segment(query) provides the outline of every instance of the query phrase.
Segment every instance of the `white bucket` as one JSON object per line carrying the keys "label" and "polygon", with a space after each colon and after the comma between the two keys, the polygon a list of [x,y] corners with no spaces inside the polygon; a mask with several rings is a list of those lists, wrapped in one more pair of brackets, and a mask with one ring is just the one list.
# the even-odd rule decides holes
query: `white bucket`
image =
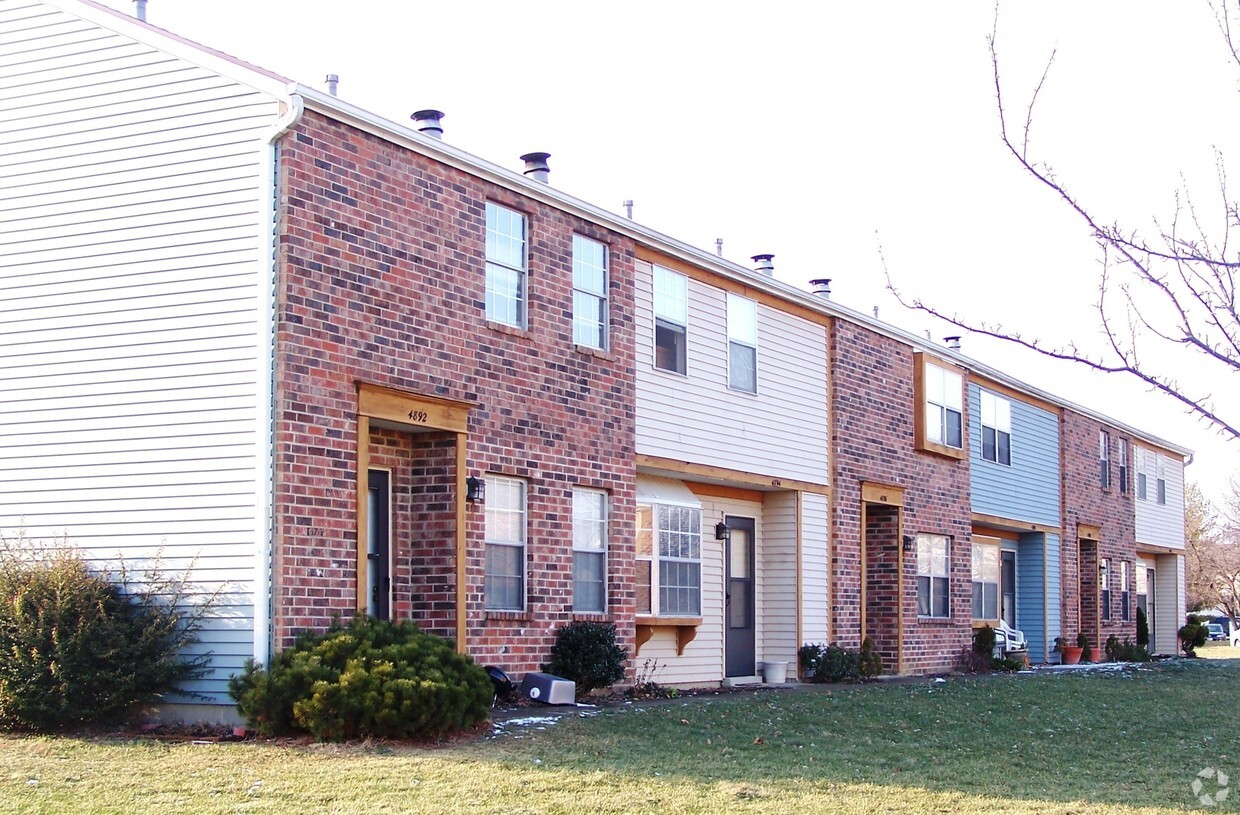
{"label": "white bucket", "polygon": [[786,684],[788,662],[784,661],[777,662],[762,662],[763,679],[766,684]]}

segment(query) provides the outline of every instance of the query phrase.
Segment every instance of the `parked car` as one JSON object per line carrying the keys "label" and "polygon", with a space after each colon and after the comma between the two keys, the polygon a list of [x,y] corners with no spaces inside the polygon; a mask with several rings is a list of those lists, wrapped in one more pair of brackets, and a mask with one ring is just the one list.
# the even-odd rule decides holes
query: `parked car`
{"label": "parked car", "polygon": [[1213,622],[1205,624],[1209,633],[1208,636],[1211,641],[1220,641],[1226,639],[1227,635],[1222,625]]}

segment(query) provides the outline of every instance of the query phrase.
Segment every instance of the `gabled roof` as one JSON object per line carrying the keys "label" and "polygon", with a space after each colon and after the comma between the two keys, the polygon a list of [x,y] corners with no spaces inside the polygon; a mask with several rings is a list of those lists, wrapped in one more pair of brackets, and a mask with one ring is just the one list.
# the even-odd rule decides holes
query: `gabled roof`
{"label": "gabled roof", "polygon": [[103,6],[93,0],[42,0],[48,4],[287,101],[290,110],[311,109],[326,116],[602,226],[661,253],[803,307],[863,326],[870,331],[935,355],[1024,394],[1096,420],[1156,446],[1183,456],[1191,455],[1191,450],[1069,401],[920,336],[692,246],[509,169],[480,158],[443,141],[426,136],[410,126],[393,121],[328,94]]}

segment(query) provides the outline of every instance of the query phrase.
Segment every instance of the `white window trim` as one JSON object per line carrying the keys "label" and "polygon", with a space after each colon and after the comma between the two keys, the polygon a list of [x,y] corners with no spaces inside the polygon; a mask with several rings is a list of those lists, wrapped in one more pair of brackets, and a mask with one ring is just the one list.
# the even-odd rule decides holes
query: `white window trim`
{"label": "white window trim", "polygon": [[1110,473],[1110,454],[1111,442],[1110,433],[1105,430],[1099,430],[1099,483],[1101,488],[1105,490],[1111,489],[1112,485]]}
{"label": "white window trim", "polygon": [[[651,365],[654,370],[676,376],[687,377],[689,368],[688,335],[689,303],[689,280],[687,276],[656,264],[652,266],[651,289],[652,315],[651,333],[652,351]],[[684,309],[683,322],[679,322],[671,318],[659,315],[659,297],[657,281],[660,274],[671,275],[683,280],[684,298]],[[681,371],[663,367],[658,364],[658,329],[660,321],[667,325],[679,330],[684,348],[684,370]]]}
{"label": "white window trim", "polygon": [[[963,390],[964,377],[959,372],[935,364],[928,358],[924,360],[923,387],[924,406],[918,406],[926,416],[925,439],[928,443],[952,450],[963,450],[965,442],[964,435],[964,416],[965,412]],[[949,378],[954,379],[957,387],[951,390],[960,394],[960,406],[956,407],[944,401],[937,401],[931,397],[928,382],[930,369],[940,372],[944,379],[944,395],[948,392]],[[948,440],[948,412],[954,412],[960,415],[960,445],[950,444]],[[938,440],[933,437],[926,407],[932,405],[939,409],[939,416],[937,428]]]}
{"label": "white window trim", "polygon": [[[574,560],[572,573],[574,586],[573,599],[573,612],[579,614],[606,614],[610,606],[610,598],[608,592],[609,564],[610,497],[606,491],[583,487],[574,487],[572,491],[574,532],[573,539]],[[600,609],[579,609],[577,605],[576,582],[576,555],[579,552],[591,555],[602,555],[602,604]],[[595,549],[578,546],[575,532],[577,520],[576,511],[576,497],[579,492],[601,497],[602,515],[601,549]]]}
{"label": "white window trim", "polygon": [[[758,391],[758,305],[757,301],[727,291],[725,306],[725,319],[727,323],[727,351],[728,355],[727,378],[727,385],[728,389],[736,392],[756,395]],[[733,344],[751,349],[753,353],[753,389],[736,387],[732,383],[733,357]],[[753,338],[752,342],[747,339],[735,337],[733,333],[733,303],[744,304],[752,309]]]}
{"label": "white window trim", "polygon": [[[1011,467],[1013,454],[1012,447],[1012,401],[982,389],[979,401],[980,412],[979,423],[981,427],[981,451],[983,460],[1002,466]],[[995,433],[995,458],[987,458],[985,454],[985,435],[988,428]],[[1007,434],[1007,443],[1008,461],[999,460],[999,433]],[[1000,414],[1000,405],[1006,406],[1006,421],[1002,421]]]}
{"label": "white window trim", "polygon": [[[492,258],[489,253],[485,253],[485,266],[494,266],[518,273],[519,282],[519,295],[516,299],[517,310],[516,323],[497,319],[491,315],[484,302],[484,311],[487,320],[520,329],[525,330],[528,323],[528,303],[529,295],[528,288],[529,220],[525,213],[488,200],[485,208],[495,208],[517,216],[520,220],[522,231],[522,254],[520,267],[514,267],[505,262]],[[485,278],[488,276],[484,268],[484,301],[489,290]],[[485,224],[485,232],[491,232],[491,224],[489,216]],[[484,233],[484,244],[487,243]]]}
{"label": "white window trim", "polygon": [[1101,620],[1112,620],[1111,609],[1111,599],[1110,574],[1111,568],[1110,559],[1106,558],[1100,559],[1099,583],[1099,599],[1101,607]]}
{"label": "white window trim", "polygon": [[[520,485],[521,504],[520,515],[522,520],[520,541],[495,540],[491,538],[489,525],[484,523],[484,558],[483,569],[484,575],[483,598],[485,610],[499,612],[524,612],[528,607],[529,576],[528,553],[528,530],[529,516],[528,483],[525,479],[487,473],[484,478],[488,495],[493,496],[498,492],[492,486],[499,482],[512,482]],[[493,607],[487,604],[486,577],[486,548],[492,546],[501,546],[521,549],[521,590],[520,607],[504,608]]]}
{"label": "white window trim", "polygon": [[[979,548],[984,549],[992,549],[995,554],[995,577],[993,581],[973,579],[971,575],[971,586],[979,584],[985,585],[990,584],[995,585],[995,614],[991,616],[977,616],[972,609],[972,590],[970,596],[970,606],[973,619],[977,621],[997,622],[1001,618],[1002,606],[1002,547],[1000,539],[974,536],[971,542],[971,564]],[[985,598],[983,593],[983,608],[985,603]]]}
{"label": "white window trim", "polygon": [[[606,351],[610,342],[610,303],[609,296],[610,274],[610,252],[607,244],[579,234],[573,233],[573,287],[574,297],[573,320],[573,338],[575,344]],[[601,248],[603,261],[602,269],[603,277],[601,293],[579,288],[577,284],[576,274],[578,258],[577,245],[578,241],[588,242]],[[599,301],[601,319],[599,344],[589,343],[581,343],[577,338],[577,320],[576,297],[578,293],[595,298]]]}
{"label": "white window trim", "polygon": [[[659,555],[658,522],[658,506],[686,508],[697,511],[699,515],[699,537],[704,537],[703,519],[704,515],[702,505],[695,503],[659,500],[657,501],[639,501],[637,506],[649,508],[651,520],[651,551],[649,555],[636,555],[635,561],[650,561],[650,611],[636,611],[638,617],[654,617],[665,616],[661,607],[660,586],[660,565],[663,558]],[[687,614],[679,612],[671,613],[666,616],[683,617],[702,617],[704,561],[702,554],[702,541],[698,548],[699,556],[696,560],[680,558],[666,558],[666,560],[680,562],[696,562],[699,566],[698,609],[697,614]]]}
{"label": "white window trim", "polygon": [[[944,562],[945,574],[941,575],[933,573],[933,554],[931,550],[931,561],[928,574],[922,574],[919,552],[917,557],[918,597],[918,617],[922,619],[952,619],[951,584],[951,552],[953,540],[948,536],[934,533],[918,533],[918,542],[920,550],[920,538],[925,537],[931,539],[929,545],[933,546],[935,539],[941,539],[944,543]],[[944,580],[947,585],[947,604],[943,615],[934,614],[934,580]],[[923,576],[929,578],[930,606],[930,614],[921,614],[920,591],[920,580]]]}

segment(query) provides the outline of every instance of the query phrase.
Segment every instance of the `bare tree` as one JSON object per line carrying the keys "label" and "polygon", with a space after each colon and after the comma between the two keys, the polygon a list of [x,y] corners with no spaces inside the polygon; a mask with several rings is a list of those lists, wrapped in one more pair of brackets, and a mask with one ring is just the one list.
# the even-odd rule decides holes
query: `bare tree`
{"label": "bare tree", "polygon": [[1189,609],[1213,608],[1218,602],[1216,587],[1217,547],[1221,538],[1216,510],[1197,483],[1193,482],[1187,485],[1185,491],[1185,526],[1186,598]]}
{"label": "bare tree", "polygon": [[[1021,169],[1052,192],[1081,220],[1097,243],[1101,268],[1095,309],[1104,340],[1101,352],[1081,350],[1074,342],[1057,347],[996,324],[969,320],[914,298],[907,299],[888,281],[888,287],[903,305],[931,315],[967,331],[1008,341],[1052,358],[1077,363],[1101,372],[1126,374],[1181,402],[1188,412],[1212,424],[1223,435],[1240,439],[1240,417],[1226,413],[1237,409],[1234,402],[1217,404],[1210,393],[1189,391],[1176,372],[1192,368],[1210,376],[1210,381],[1234,387],[1234,375],[1240,371],[1240,335],[1235,274],[1240,265],[1240,252],[1231,246],[1230,231],[1240,227],[1240,209],[1230,195],[1222,156],[1215,151],[1219,188],[1208,205],[1199,205],[1184,187],[1177,196],[1167,220],[1154,219],[1151,235],[1123,224],[1106,224],[1057,177],[1050,166],[1031,155],[1030,142],[1036,104],[1054,62],[1054,51],[1030,96],[1021,123],[1010,123],[1000,75],[997,10],[989,40],[1001,140]],[[1240,56],[1231,30],[1233,19],[1240,22],[1240,0],[1220,0],[1220,5],[1211,4],[1226,48],[1239,70]]]}

